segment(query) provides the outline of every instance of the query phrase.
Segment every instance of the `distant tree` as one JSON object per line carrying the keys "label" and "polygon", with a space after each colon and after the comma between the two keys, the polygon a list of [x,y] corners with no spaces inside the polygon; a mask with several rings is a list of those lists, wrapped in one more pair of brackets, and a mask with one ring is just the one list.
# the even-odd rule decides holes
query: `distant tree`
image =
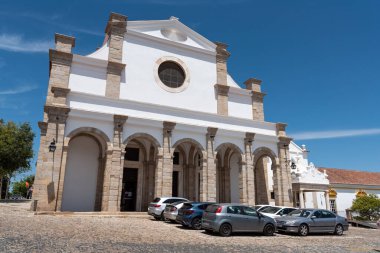
{"label": "distant tree", "polygon": [[31,167],[31,160],[33,157],[33,144],[34,134],[29,123],[17,124],[11,121],[6,123],[0,118],[0,177],[4,177],[8,178],[8,181],[6,193],[6,199],[8,196],[9,186],[12,177],[19,173],[28,171]]}
{"label": "distant tree", "polygon": [[375,220],[379,218],[380,214],[380,199],[374,194],[371,194],[363,196],[358,196],[353,202],[353,206],[352,204],[351,210],[355,212],[358,212],[361,218],[363,218],[367,220]]}
{"label": "distant tree", "polygon": [[29,175],[18,181],[13,183],[12,186],[12,194],[15,195],[20,195],[24,197],[27,197],[27,192],[28,190],[27,185],[27,181],[29,186],[29,187],[33,185],[35,176],[33,175]]}

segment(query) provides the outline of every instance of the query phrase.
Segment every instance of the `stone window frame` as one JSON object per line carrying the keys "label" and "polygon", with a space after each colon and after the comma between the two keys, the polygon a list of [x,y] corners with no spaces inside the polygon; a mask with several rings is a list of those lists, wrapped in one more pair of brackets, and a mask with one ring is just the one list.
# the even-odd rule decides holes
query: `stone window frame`
{"label": "stone window frame", "polygon": [[[189,86],[190,82],[190,74],[189,70],[184,62],[180,59],[176,57],[172,56],[164,56],[160,58],[155,62],[153,70],[154,78],[156,82],[160,87],[166,91],[173,93],[178,93],[184,91]],[[159,67],[163,62],[167,62],[165,61],[170,61],[175,63],[179,65],[182,69],[184,71],[185,77],[183,84],[179,87],[175,88],[169,87],[161,81],[158,72]]]}

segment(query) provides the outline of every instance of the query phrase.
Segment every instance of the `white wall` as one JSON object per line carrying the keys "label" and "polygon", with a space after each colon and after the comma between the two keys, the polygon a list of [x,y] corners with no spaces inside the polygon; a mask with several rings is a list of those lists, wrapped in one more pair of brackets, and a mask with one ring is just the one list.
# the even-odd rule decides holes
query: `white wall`
{"label": "white wall", "polygon": [[96,141],[89,137],[83,136],[75,138],[70,142],[64,181],[62,204],[62,211],[94,211],[95,200],[96,194],[97,176],[99,164],[98,165],[99,151],[99,147],[96,142]]}
{"label": "white wall", "polygon": [[103,66],[99,66],[81,63],[72,62],[71,70],[69,80],[69,88],[73,91],[82,92],[90,94],[98,95],[103,96],[105,95],[106,85],[106,68]]}
{"label": "white wall", "polygon": [[[121,82],[121,89],[120,98],[125,99],[169,106],[213,113],[217,112],[217,105],[215,96],[214,85],[216,82],[216,71],[215,56],[203,54],[197,52],[174,47],[157,42],[148,40],[131,35],[129,35],[124,42],[123,53],[123,62],[126,63],[125,78],[125,82]],[[190,79],[190,84],[184,91],[177,93],[168,92],[163,89],[156,83],[154,69],[157,60],[165,56],[172,56],[181,59],[185,64],[189,71]]]}
{"label": "white wall", "polygon": [[228,115],[241,118],[252,119],[252,100],[251,96],[243,95],[230,92],[229,94],[228,101]]}

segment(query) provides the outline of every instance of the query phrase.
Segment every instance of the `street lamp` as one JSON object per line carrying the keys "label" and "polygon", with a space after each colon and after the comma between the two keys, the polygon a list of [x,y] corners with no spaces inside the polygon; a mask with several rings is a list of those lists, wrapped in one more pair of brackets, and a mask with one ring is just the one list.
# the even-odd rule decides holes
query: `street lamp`
{"label": "street lamp", "polygon": [[292,170],[296,170],[297,168],[296,164],[293,162],[291,162],[291,166],[290,166]]}
{"label": "street lamp", "polygon": [[56,148],[56,142],[54,138],[53,137],[53,141],[50,143],[49,148],[49,152],[55,152]]}

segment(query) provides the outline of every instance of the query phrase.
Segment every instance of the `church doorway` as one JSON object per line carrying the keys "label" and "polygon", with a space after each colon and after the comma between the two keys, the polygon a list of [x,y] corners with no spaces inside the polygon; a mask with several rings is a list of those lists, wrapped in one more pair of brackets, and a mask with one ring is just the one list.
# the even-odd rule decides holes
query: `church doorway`
{"label": "church doorway", "polygon": [[136,168],[124,168],[123,175],[123,179],[121,196],[122,196],[121,202],[121,206],[120,210],[123,211],[136,211],[137,190],[138,176],[138,169]]}

